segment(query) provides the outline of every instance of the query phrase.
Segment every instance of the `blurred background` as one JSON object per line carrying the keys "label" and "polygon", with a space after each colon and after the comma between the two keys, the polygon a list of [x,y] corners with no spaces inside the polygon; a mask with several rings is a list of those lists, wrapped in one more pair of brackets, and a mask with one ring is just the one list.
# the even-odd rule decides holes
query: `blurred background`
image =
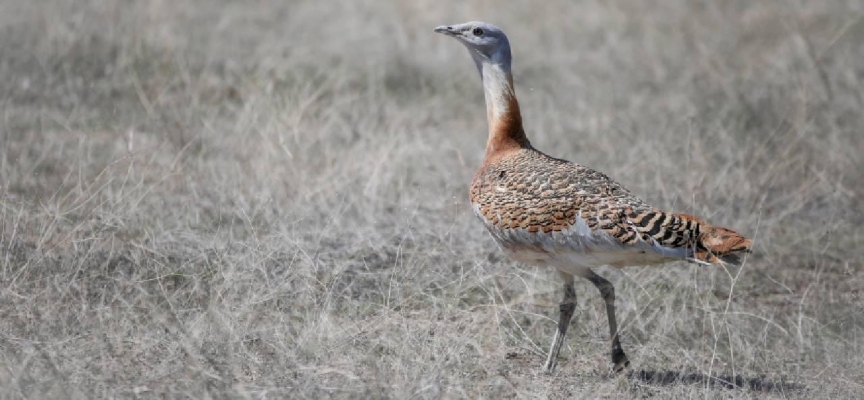
{"label": "blurred background", "polygon": [[[258,1],[0,0],[0,396],[12,398],[176,397],[297,398],[581,398],[688,397],[851,398],[864,396],[864,278],[861,273],[864,259],[864,131],[864,3],[857,1],[443,1]],[[615,284],[623,344],[634,366],[625,375],[610,374],[605,308],[594,286],[578,281],[579,306],[555,376],[539,372],[555,327],[561,287],[556,274],[506,260],[471,212],[466,190],[486,148],[486,119],[480,82],[470,57],[459,43],[431,31],[435,26],[482,19],[502,27],[513,45],[515,83],[528,135],[537,149],[603,171],[657,208],[699,215],[756,239],[755,251],[741,268],[703,268],[680,262],[657,268],[604,269],[599,272]]]}

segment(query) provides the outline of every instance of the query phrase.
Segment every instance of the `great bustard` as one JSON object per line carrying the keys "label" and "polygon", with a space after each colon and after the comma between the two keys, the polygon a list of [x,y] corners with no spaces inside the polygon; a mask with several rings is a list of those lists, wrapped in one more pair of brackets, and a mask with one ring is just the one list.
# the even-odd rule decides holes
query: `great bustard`
{"label": "great bustard", "polygon": [[470,187],[470,199],[474,210],[503,251],[514,260],[534,265],[554,267],[565,282],[558,326],[545,366],[547,371],[554,370],[559,352],[575,308],[574,275],[586,278],[598,288],[606,304],[612,347],[611,353],[615,371],[622,371],[630,364],[619,342],[614,305],[614,285],[591,270],[604,265],[619,267],[665,263],[677,259],[685,259],[702,264],[736,262],[738,253],[749,252],[753,241],[731,230],[713,226],[694,216],[663,212],[647,204],[602,173],[583,166],[549,156],[533,148],[525,134],[511,74],[511,50],[507,36],[498,28],[485,22],[469,22],[463,24],[437,27],[434,31],[453,37],[466,46],[481,75],[485,96],[489,129],[485,158]]}

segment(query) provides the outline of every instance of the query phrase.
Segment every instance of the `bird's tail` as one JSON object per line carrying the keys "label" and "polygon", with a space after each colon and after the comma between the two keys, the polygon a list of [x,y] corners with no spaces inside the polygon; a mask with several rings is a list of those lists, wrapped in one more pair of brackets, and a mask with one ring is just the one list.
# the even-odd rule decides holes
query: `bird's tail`
{"label": "bird's tail", "polygon": [[674,214],[674,216],[679,218],[684,221],[689,221],[694,228],[695,240],[689,245],[693,246],[693,261],[712,264],[720,264],[725,263],[738,264],[740,261],[740,256],[751,251],[752,244],[752,240],[736,232],[726,228],[713,226],[706,222],[696,217],[685,214]]}
{"label": "bird's tail", "polygon": [[639,211],[631,211],[627,215],[631,225],[646,243],[655,243],[663,252],[671,251],[677,252],[677,256],[685,258],[689,261],[704,265],[728,263],[738,264],[740,255],[751,252],[752,240],[738,233],[726,228],[716,227],[697,217],[687,214],[665,213],[657,210]]}

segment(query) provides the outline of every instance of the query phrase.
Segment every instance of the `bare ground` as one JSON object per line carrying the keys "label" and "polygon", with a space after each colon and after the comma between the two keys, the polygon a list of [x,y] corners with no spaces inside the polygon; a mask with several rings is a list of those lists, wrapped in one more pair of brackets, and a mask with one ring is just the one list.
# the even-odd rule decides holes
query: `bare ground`
{"label": "bare ground", "polygon": [[[864,4],[858,1],[716,2],[661,1],[511,2],[356,1],[341,4],[310,1],[230,1],[8,0],[0,2],[0,383],[2,398],[864,398],[864,229],[864,47]],[[514,46],[516,84],[532,144],[553,154],[602,170],[660,208],[697,214],[756,238],[756,251],[741,268],[703,268],[683,263],[654,268],[599,271],[615,283],[624,345],[634,365],[621,376],[610,373],[605,313],[598,292],[587,282],[578,282],[579,305],[558,370],[550,377],[539,372],[553,331],[561,287],[554,273],[507,261],[471,214],[465,189],[485,147],[485,115],[477,75],[463,47],[430,31],[435,25],[483,19],[505,28]]]}

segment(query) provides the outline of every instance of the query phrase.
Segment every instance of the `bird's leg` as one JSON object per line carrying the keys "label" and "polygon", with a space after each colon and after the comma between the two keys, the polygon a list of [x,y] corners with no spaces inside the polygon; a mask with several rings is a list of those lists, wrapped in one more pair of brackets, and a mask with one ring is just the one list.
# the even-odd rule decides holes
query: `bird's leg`
{"label": "bird's leg", "polygon": [[562,273],[558,273],[566,281],[564,286],[565,292],[564,297],[559,306],[560,313],[559,320],[553,343],[549,351],[547,360],[545,366],[545,371],[551,373],[554,369],[557,363],[557,358],[571,319],[575,310],[576,302],[576,296],[574,286],[574,280],[573,275]]}
{"label": "bird's leg", "polygon": [[612,358],[615,372],[622,372],[630,363],[621,346],[618,336],[614,302],[615,300],[614,287],[610,282],[592,271],[587,278],[597,287],[601,294],[606,305],[607,314],[609,325],[612,344]]}

